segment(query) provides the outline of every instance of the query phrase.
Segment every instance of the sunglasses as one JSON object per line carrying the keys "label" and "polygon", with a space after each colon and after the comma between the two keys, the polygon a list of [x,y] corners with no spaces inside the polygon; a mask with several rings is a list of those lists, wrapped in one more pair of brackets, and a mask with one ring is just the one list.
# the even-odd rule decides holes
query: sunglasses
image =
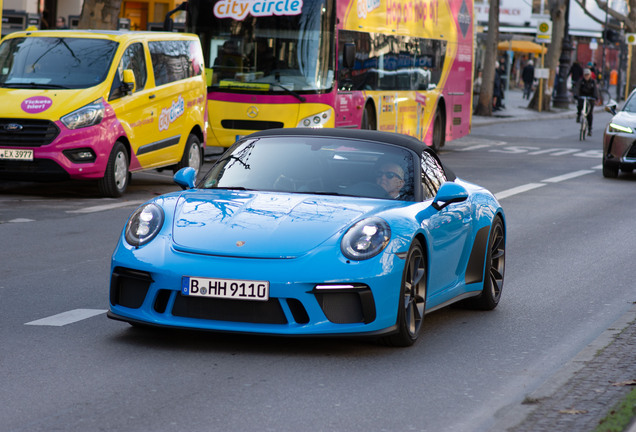
{"label": "sunglasses", "polygon": [[390,171],[380,171],[376,174],[378,178],[383,176],[390,180],[397,177],[400,180],[404,180],[398,174]]}

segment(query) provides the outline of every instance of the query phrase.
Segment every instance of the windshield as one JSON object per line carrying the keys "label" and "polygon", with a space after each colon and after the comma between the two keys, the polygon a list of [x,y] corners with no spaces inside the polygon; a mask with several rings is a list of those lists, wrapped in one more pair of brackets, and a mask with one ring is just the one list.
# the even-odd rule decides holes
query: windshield
{"label": "windshield", "polygon": [[0,46],[0,86],[14,88],[60,88],[79,89],[91,87],[101,82],[105,79],[117,47],[119,43],[113,41],[83,38],[39,37],[5,39]]}
{"label": "windshield", "polygon": [[203,0],[189,3],[192,27],[188,29],[201,37],[206,65],[211,76],[211,90],[246,92],[318,92],[330,89],[334,81],[333,39],[333,17],[335,13],[332,0],[306,0],[302,2],[279,2],[287,9],[268,12],[264,11],[268,4],[270,8],[273,3],[255,0],[251,2],[220,0]]}
{"label": "windshield", "polygon": [[387,199],[391,198],[412,201],[414,172],[413,153],[403,148],[391,145],[350,139],[335,139],[331,137],[318,137],[299,136],[295,137],[265,137],[245,140],[230,148],[208,173],[199,186],[203,188],[219,188],[257,190],[330,195],[344,195]]}

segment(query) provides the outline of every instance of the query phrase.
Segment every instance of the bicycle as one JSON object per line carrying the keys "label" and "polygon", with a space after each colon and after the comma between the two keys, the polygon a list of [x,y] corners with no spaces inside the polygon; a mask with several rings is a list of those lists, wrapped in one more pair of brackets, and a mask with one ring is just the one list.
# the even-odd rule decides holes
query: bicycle
{"label": "bicycle", "polygon": [[579,140],[585,140],[588,133],[589,128],[588,119],[588,115],[593,108],[594,102],[596,98],[588,96],[579,96],[579,99],[583,99],[583,106],[581,111],[580,124],[580,129]]}

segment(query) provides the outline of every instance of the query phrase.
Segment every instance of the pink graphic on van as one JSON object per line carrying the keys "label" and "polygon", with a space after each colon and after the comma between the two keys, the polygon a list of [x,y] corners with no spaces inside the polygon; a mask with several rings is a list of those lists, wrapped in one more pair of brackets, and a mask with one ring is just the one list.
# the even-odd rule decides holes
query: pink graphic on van
{"label": "pink graphic on van", "polygon": [[47,110],[51,106],[53,101],[49,97],[43,96],[36,96],[25,99],[22,103],[21,107],[23,111],[30,114],[34,114],[42,112]]}

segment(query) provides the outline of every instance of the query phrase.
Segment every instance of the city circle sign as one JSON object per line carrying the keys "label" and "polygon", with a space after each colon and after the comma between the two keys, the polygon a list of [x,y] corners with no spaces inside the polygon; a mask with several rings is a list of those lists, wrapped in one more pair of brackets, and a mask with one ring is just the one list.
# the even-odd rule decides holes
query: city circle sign
{"label": "city circle sign", "polygon": [[537,23],[536,42],[541,43],[551,43],[552,27],[552,22],[549,20],[539,20]]}

